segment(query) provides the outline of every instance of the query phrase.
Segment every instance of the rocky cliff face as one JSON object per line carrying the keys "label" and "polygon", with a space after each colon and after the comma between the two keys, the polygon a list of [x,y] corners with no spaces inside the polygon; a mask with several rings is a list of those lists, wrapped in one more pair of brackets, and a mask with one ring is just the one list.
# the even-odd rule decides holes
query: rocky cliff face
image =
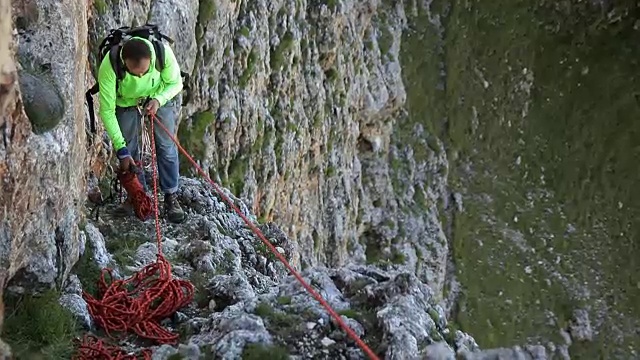
{"label": "rocky cliff face", "polygon": [[[196,295],[190,304],[162,323],[167,328],[180,334],[178,346],[146,344],[135,337],[125,337],[115,342],[127,353],[139,353],[143,348],[150,351],[153,359],[163,360],[176,359],[365,359],[364,354],[329,317],[325,310],[320,307],[246,226],[239,216],[208,186],[194,179],[183,178],[179,198],[192,216],[182,225],[162,224],[162,252],[172,263],[174,276],[192,281],[196,288]],[[302,277],[321,294],[354,332],[383,359],[497,359],[501,358],[546,359],[546,349],[541,346],[481,351],[472,337],[448,323],[444,308],[438,303],[434,290],[410,272],[392,269],[384,270],[372,265],[351,265],[338,268],[314,267],[301,272]],[[96,295],[95,283],[101,268],[110,267],[117,278],[128,276],[156,260],[157,243],[149,234],[154,233],[154,223],[119,217],[114,211],[118,204],[109,204],[104,207],[99,221],[88,220],[80,238],[82,257],[63,286],[62,295],[56,300],[57,293],[36,298],[28,297],[12,307],[12,315],[7,320],[7,336],[10,343],[15,344],[14,353],[19,358],[69,359],[75,350],[74,337],[87,332],[100,334],[81,295],[82,290]],[[295,258],[296,245],[274,224],[261,224],[260,229],[287,259]],[[227,192],[229,197],[252,222],[258,220],[241,201]],[[44,337],[33,339],[32,327]]]}
{"label": "rocky cliff face", "polygon": [[[296,1],[202,1],[96,1],[89,23],[90,40],[94,47],[110,27],[154,22],[176,41],[175,49],[183,69],[191,74],[191,102],[184,110],[179,133],[181,142],[225,185],[252,204],[252,210],[264,221],[277,221],[286,233],[300,245],[300,259],[294,259],[294,264],[340,266],[349,262],[368,263],[390,263],[407,267],[434,286],[439,297],[444,285],[447,244],[438,219],[437,202],[444,198],[448,164],[442,148],[419,124],[410,131],[425,145],[418,147],[392,143],[391,134],[397,123],[403,121],[403,105],[406,98],[399,63],[400,37],[405,24],[405,6],[388,6],[379,1],[342,2]],[[423,5],[415,3],[406,9]]]}
{"label": "rocky cliff face", "polygon": [[[78,321],[87,330],[95,330],[79,291],[91,289],[98,268],[114,264],[122,276],[153,260],[154,245],[149,238],[151,224],[115,219],[108,209],[99,220],[86,221],[85,200],[105,171],[110,150],[108,138],[86,136],[84,92],[94,81],[97,46],[110,28],[153,22],[176,41],[173,48],[184,71],[190,73],[190,102],[183,110],[179,132],[180,141],[216,179],[247,204],[242,210],[254,217],[296,267],[324,293],[354,329],[387,358],[544,358],[550,353],[566,358],[572,341],[590,340],[598,330],[591,327],[588,316],[604,318],[604,301],[590,307],[582,304],[589,289],[566,279],[563,267],[579,258],[559,264],[560,255],[533,257],[537,245],[525,246],[525,236],[569,250],[577,246],[560,241],[543,226],[538,233],[526,224],[515,230],[503,224],[556,212],[545,189],[545,166],[556,161],[556,152],[541,166],[533,154],[547,147],[539,133],[525,136],[531,112],[548,119],[571,110],[554,111],[535,103],[534,80],[547,99],[563,99],[582,85],[567,89],[552,81],[565,75],[545,72],[569,58],[588,58],[571,53],[546,54],[579,28],[599,29],[602,23],[630,25],[627,7],[601,12],[606,18],[589,17],[588,6],[607,8],[606,2],[561,2],[528,7],[496,2],[494,8],[476,1],[328,1],[96,0],[92,1],[0,0],[0,72],[2,213],[0,231],[0,276],[11,298],[24,292],[29,300],[10,304],[13,314],[6,325],[10,342],[27,336],[28,322],[46,341],[26,345],[67,358]],[[182,333],[180,352],[189,359],[210,351],[224,358],[259,356],[265,352],[325,358],[358,358],[362,356],[308,299],[236,218],[202,185],[185,177],[181,195],[193,217],[185,226],[163,227],[176,275],[198,283],[198,299],[168,324]],[[466,293],[457,310],[457,323],[476,329],[487,343],[524,343],[546,322],[560,338],[543,346],[479,351],[474,340],[445,321],[457,289],[450,277],[449,247],[444,230],[458,233],[453,250]],[[528,309],[521,318],[537,320],[521,333],[508,327],[522,320],[502,318],[511,304],[515,310]],[[632,333],[600,320],[597,324],[621,339],[632,338]],[[562,237],[583,236],[557,211],[561,227]],[[589,62],[567,69],[570,76],[585,76],[598,64]],[[53,316],[58,316],[56,332],[37,327]],[[538,270],[560,283],[541,288]],[[447,194],[451,160],[455,183],[456,195]],[[157,358],[167,358],[176,349],[154,348]],[[449,227],[443,227],[443,210],[456,213]],[[621,303],[633,303],[633,289],[629,290]],[[25,303],[44,311],[20,312]],[[633,329],[633,321],[621,312],[617,315]],[[526,193],[526,199],[510,199],[508,194]],[[194,175],[184,158],[183,175]],[[518,19],[503,32],[504,19]],[[569,288],[568,303],[556,301]],[[532,289],[542,301],[531,304]],[[599,257],[582,267],[598,267]],[[137,351],[140,343],[120,344]],[[31,292],[51,295],[29,299]],[[534,37],[542,50],[531,50]],[[574,19],[568,26],[558,19]]]}
{"label": "rocky cliff face", "polygon": [[[438,219],[436,201],[443,196],[447,164],[441,147],[436,146],[415,158],[407,144],[393,145],[390,138],[395,122],[401,119],[405,95],[398,62],[399,38],[405,20],[404,7],[384,7],[381,2],[229,1],[133,1],[57,2],[46,0],[17,0],[12,2],[12,34],[3,33],[5,44],[13,50],[3,71],[3,159],[0,167],[3,178],[3,230],[0,238],[3,276],[12,294],[33,293],[60,286],[70,289],[60,302],[67,305],[78,297],[68,279],[72,268],[85,249],[82,228],[87,190],[103,172],[110,147],[107,139],[86,137],[84,92],[94,81],[97,45],[110,27],[154,22],[176,41],[174,48],[184,71],[191,73],[191,102],[184,110],[179,134],[181,142],[233,192],[246,200],[261,222],[277,222],[298,250],[288,252],[292,263],[301,268],[369,263],[391,272],[382,277],[391,281],[402,270],[412,284],[429,283],[419,301],[442,298],[447,244]],[[409,163],[411,171],[400,176],[391,172],[389,157],[397,163]],[[410,347],[412,354],[423,350],[423,345]],[[394,191],[399,176],[403,191]],[[413,131],[421,137],[424,130],[417,126]],[[3,17],[3,26],[9,31],[8,17]],[[396,358],[408,350],[398,348]]]}
{"label": "rocky cliff face", "polygon": [[6,62],[3,68],[3,109],[0,171],[3,187],[1,194],[2,210],[2,224],[0,234],[0,259],[4,277],[16,291],[21,291],[21,285],[28,284],[32,291],[40,285],[47,287],[66,278],[71,268],[78,258],[78,224],[81,220],[80,209],[86,198],[85,175],[90,168],[98,148],[87,146],[84,127],[84,93],[88,77],[86,7],[77,2],[61,3],[49,1],[35,1],[13,2],[13,14],[8,14],[10,3],[3,1],[4,10],[2,24],[4,30],[11,29],[3,34],[3,45],[11,51],[3,52]]}
{"label": "rocky cliff face", "polygon": [[[399,36],[404,20],[403,7],[379,9],[378,1],[357,3],[277,2],[180,2],[96,1],[93,5],[27,0],[13,2],[15,58],[19,65],[24,112],[17,111],[7,137],[6,183],[7,211],[3,258],[11,279],[18,271],[46,285],[64,277],[77,257],[77,230],[88,171],[100,174],[104,151],[99,137],[92,148],[85,137],[85,114],[83,93],[92,83],[98,41],[113,27],[155,22],[176,41],[175,50],[184,69],[192,74],[192,100],[184,112],[180,133],[183,144],[235,193],[247,199],[262,220],[276,220],[299,245],[302,265],[343,265],[349,261],[406,264],[440,291],[443,285],[446,243],[437,218],[435,202],[442,194],[447,164],[442,152],[430,152],[416,163],[409,150],[391,146],[390,135],[405,96],[398,61]],[[402,194],[395,196],[388,156],[415,164]],[[401,211],[406,205],[415,205],[416,215]],[[24,256],[24,249],[43,249]],[[41,260],[30,262],[29,255]],[[434,176],[427,185],[426,176]]]}

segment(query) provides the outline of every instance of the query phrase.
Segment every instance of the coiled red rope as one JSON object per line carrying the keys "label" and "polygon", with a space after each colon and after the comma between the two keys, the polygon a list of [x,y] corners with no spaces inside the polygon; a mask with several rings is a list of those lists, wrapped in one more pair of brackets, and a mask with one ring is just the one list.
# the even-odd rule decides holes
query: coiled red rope
{"label": "coiled red rope", "polygon": [[102,340],[90,334],[86,334],[81,341],[81,343],[78,348],[78,354],[75,358],[103,360],[139,360],[140,356],[144,360],[152,360],[152,352],[146,348],[137,354],[129,353],[118,347],[107,344]]}
{"label": "coiled red rope", "polygon": [[[127,333],[132,331],[139,336],[159,344],[177,344],[179,336],[160,326],[160,322],[191,302],[194,294],[194,286],[188,281],[173,278],[170,264],[163,255],[158,206],[157,171],[153,122],[151,122],[152,155],[154,190],[153,205],[134,172],[119,174],[119,179],[127,193],[137,217],[144,221],[154,212],[158,254],[157,261],[146,266],[139,272],[126,279],[116,281],[110,268],[103,269],[98,282],[97,297],[83,291],[83,296],[87,303],[88,310],[97,325],[105,331],[109,337],[113,338],[113,332]],[[151,351],[145,350],[137,355],[127,353],[115,346],[109,345],[92,335],[83,337],[73,360],[124,360],[137,359],[140,355],[145,360],[151,360]]]}
{"label": "coiled red rope", "polygon": [[[141,272],[125,280],[116,280],[107,285],[105,274],[111,275],[111,269],[104,269],[98,283],[100,300],[93,299],[90,294],[84,294],[92,316],[99,325],[107,331],[133,331],[141,337],[154,340],[158,343],[176,343],[178,335],[170,332],[158,325],[158,322],[190,302],[193,296],[193,285],[187,281],[172,279],[170,265],[162,254],[157,195],[157,178],[154,130],[154,122],[171,138],[180,151],[212,186],[219,196],[232,208],[267,247],[284,265],[296,279],[323,307],[335,321],[371,360],[380,360],[368,346],[342,319],[322,297],[318,292],[314,290],[265,236],[240,210],[224,193],[220,188],[193,159],[179,143],[175,137],[155,116],[151,114],[151,142],[154,183],[154,208],[156,224],[156,233],[158,244],[158,261],[143,268]],[[137,359],[115,347],[109,346],[92,336],[86,336],[78,350],[79,354],[74,360],[98,359],[103,360],[126,360]],[[140,354],[144,360],[151,360],[151,354],[146,350]],[[133,290],[126,290],[129,285]]]}
{"label": "coiled red rope", "polygon": [[122,172],[118,174],[118,179],[127,193],[135,214],[140,220],[145,221],[148,219],[154,210],[152,201],[151,199],[144,190],[142,185],[133,171],[129,171],[127,172]]}

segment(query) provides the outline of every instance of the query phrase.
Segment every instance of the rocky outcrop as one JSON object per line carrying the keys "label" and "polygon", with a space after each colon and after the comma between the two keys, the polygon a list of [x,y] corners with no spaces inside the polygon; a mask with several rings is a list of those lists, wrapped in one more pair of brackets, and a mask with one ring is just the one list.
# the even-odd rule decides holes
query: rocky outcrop
{"label": "rocky outcrop", "polygon": [[[11,22],[5,20],[11,18],[11,6],[9,0],[0,0],[0,26],[0,126],[3,130],[3,141],[6,137],[4,130],[7,124],[12,124],[15,122],[19,124],[26,122],[22,114],[15,114],[17,104],[19,104],[19,93],[17,79],[17,73],[13,57],[13,49],[11,36],[12,32],[12,26]],[[0,331],[2,331],[4,320],[4,289],[8,276],[6,269],[7,260],[0,264],[3,270],[0,273]],[[5,358],[11,356],[10,348],[0,338],[0,358]],[[10,177],[7,166],[3,161],[0,166],[0,178],[3,180]],[[0,201],[4,204],[7,199],[4,186],[0,192]],[[6,243],[4,248],[0,248],[0,252],[5,253],[8,249]],[[6,150],[3,146],[2,151],[5,157],[7,149]],[[2,233],[6,232],[3,226]]]}
{"label": "rocky outcrop", "polygon": [[[184,110],[179,135],[182,144],[226,186],[252,204],[252,209],[261,219],[278,222],[286,233],[300,245],[300,259],[293,259],[293,264],[338,266],[353,262],[404,266],[432,284],[440,295],[444,282],[447,245],[438,217],[437,203],[443,200],[448,166],[442,147],[428,147],[416,155],[409,144],[394,145],[390,137],[397,123],[407,120],[401,111],[406,98],[398,55],[401,34],[405,25],[404,6],[389,6],[378,0],[325,2],[284,0],[280,1],[149,1],[127,0],[118,2],[95,1],[89,25],[92,54],[96,54],[96,46],[109,28],[150,22],[159,24],[165,33],[176,40],[174,47],[183,69],[191,74],[191,101]],[[430,138],[425,130],[420,126],[411,130],[418,137]],[[396,176],[399,164],[411,170]]]}
{"label": "rocky outcrop", "polygon": [[[96,330],[80,291],[91,291],[98,269],[115,265],[117,276],[127,276],[155,259],[157,248],[152,239],[153,224],[114,218],[108,207],[99,220],[83,223],[87,186],[95,187],[110,146],[107,141],[86,141],[84,92],[94,81],[97,46],[110,28],[153,22],[176,41],[174,48],[183,70],[191,74],[189,103],[183,110],[179,134],[180,142],[238,198],[233,198],[302,273],[342,315],[345,321],[386,359],[439,359],[546,358],[546,348],[538,346],[480,351],[473,338],[447,324],[443,293],[449,248],[441,222],[441,205],[447,205],[448,160],[442,143],[425,127],[427,120],[407,111],[399,53],[408,15],[432,2],[278,0],[235,1],[121,0],[70,1],[14,0],[14,38],[10,34],[8,1],[0,0],[4,31],[0,35],[0,103],[2,107],[0,175],[3,181],[0,239],[1,275],[12,293],[35,293],[58,284],[65,291],[59,301],[87,331]],[[235,215],[200,182],[183,177],[180,197],[192,215],[186,225],[163,225],[165,253],[171,258],[176,277],[191,279],[199,287],[195,301],[165,324],[183,334],[180,347],[154,347],[155,358],[164,359],[177,352],[190,359],[211,351],[231,360],[245,354],[293,354],[299,357],[359,359],[364,356],[329,319]],[[570,330],[576,339],[590,339],[593,331],[578,315]],[[429,13],[428,22],[440,33],[439,17]],[[124,348],[139,350],[141,343],[123,342]],[[191,171],[183,158],[185,175]],[[95,174],[85,182],[87,170]],[[433,51],[443,51],[436,41]]]}
{"label": "rocky outcrop", "polygon": [[3,13],[3,27],[11,26],[10,18],[15,22],[14,36],[4,35],[3,41],[11,45],[11,55],[13,61],[4,66],[3,114],[0,170],[3,186],[0,199],[3,205],[0,238],[0,262],[5,277],[14,291],[21,292],[24,284],[32,291],[49,287],[64,280],[77,260],[79,252],[79,238],[78,225],[82,219],[81,210],[86,197],[85,180],[86,172],[99,150],[99,146],[88,148],[86,143],[84,93],[88,79],[86,32],[87,8],[84,2],[59,2],[43,0],[13,1],[14,14]]}
{"label": "rocky outcrop", "polygon": [[[179,198],[187,207],[190,218],[182,225],[162,224],[164,254],[172,261],[175,276],[192,281],[196,286],[196,294],[192,303],[163,324],[181,334],[181,345],[174,347],[168,345],[152,347],[155,359],[168,359],[177,352],[189,359],[199,359],[206,354],[214,354],[221,359],[262,358],[268,353],[274,359],[294,358],[345,359],[365,359],[364,354],[331,319],[327,313],[284,267],[232,209],[210,187],[196,180],[183,178]],[[445,353],[450,359],[457,353],[475,357],[479,349],[472,337],[451,327],[448,323],[443,308],[436,301],[433,290],[409,271],[385,270],[369,265],[351,265],[334,269],[315,267],[302,271],[302,277],[315,288],[353,330],[381,357],[387,359],[416,359]],[[120,276],[125,276],[156,260],[157,246],[153,234],[154,221],[141,222],[134,218],[123,219],[114,214],[116,205],[107,205],[97,222],[90,221],[85,228],[86,240],[81,266],[76,268],[61,301],[89,331],[95,330],[80,292],[82,288],[90,292],[96,279],[88,269],[114,266]],[[298,248],[274,223],[257,225],[265,235],[287,259],[295,258]],[[256,218],[240,200],[227,193],[251,221],[258,222]],[[119,344],[132,351],[139,350],[142,344],[129,339]]]}
{"label": "rocky outcrop", "polygon": [[[299,250],[292,253],[291,262],[296,266],[340,266],[349,263],[379,265],[389,271],[409,270],[431,284],[438,299],[443,287],[446,246],[434,201],[442,195],[440,187],[429,188],[423,173],[447,166],[442,152],[435,152],[416,162],[406,149],[395,149],[389,138],[405,97],[397,54],[404,17],[403,8],[382,8],[380,1],[319,3],[314,1],[250,2],[99,0],[90,3],[75,1],[60,3],[47,0],[14,0],[10,17],[13,23],[13,36],[7,35],[7,44],[11,44],[13,67],[5,71],[2,157],[0,171],[3,181],[3,220],[0,236],[0,257],[4,278],[13,293],[36,292],[65,282],[81,251],[82,235],[78,230],[88,186],[95,187],[110,146],[102,144],[100,133],[92,143],[86,135],[84,92],[94,81],[97,46],[109,28],[155,22],[176,41],[174,48],[184,71],[191,73],[191,103],[184,109],[180,137],[183,144],[233,192],[246,200],[262,222],[276,220]],[[395,194],[388,152],[417,166],[400,197]],[[434,202],[422,202],[411,213],[404,210],[418,197]],[[440,185],[447,175],[440,172],[434,186]]]}

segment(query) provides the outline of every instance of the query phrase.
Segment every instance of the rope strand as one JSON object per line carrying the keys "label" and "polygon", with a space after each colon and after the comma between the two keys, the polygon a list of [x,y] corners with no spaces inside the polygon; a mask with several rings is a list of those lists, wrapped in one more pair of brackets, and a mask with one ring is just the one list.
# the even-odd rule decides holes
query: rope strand
{"label": "rope strand", "polygon": [[[156,239],[158,252],[157,261],[142,268],[139,272],[124,280],[114,280],[111,268],[102,269],[98,285],[97,298],[83,291],[83,297],[87,303],[89,313],[100,328],[104,329],[108,336],[114,338],[113,333],[118,332],[122,333],[133,332],[140,337],[162,344],[176,344],[180,336],[160,326],[160,322],[191,302],[195,291],[194,286],[188,281],[173,278],[169,261],[163,256],[158,203],[158,180],[156,162],[155,140],[153,134],[153,122],[151,122],[151,145],[154,191],[153,202],[145,192],[135,173],[131,172],[119,174],[119,180],[127,192],[137,217],[144,221],[154,212],[155,216]],[[136,355],[127,354],[116,346],[112,346],[92,336],[84,336],[73,360],[82,360],[101,359],[108,360],[126,360],[139,359]],[[145,360],[151,360],[151,353],[145,349],[141,354]]]}
{"label": "rope strand", "polygon": [[[368,346],[340,317],[318,292],[314,290],[265,236],[240,210],[183,148],[172,133],[161,123],[155,115],[151,115],[150,124],[151,129],[150,133],[154,189],[153,210],[155,214],[155,222],[158,251],[156,262],[146,266],[138,273],[124,280],[113,280],[112,269],[104,269],[98,282],[98,294],[97,299],[83,291],[83,296],[87,302],[91,316],[102,329],[111,337],[111,332],[134,332],[140,337],[152,340],[160,344],[176,344],[179,336],[159,326],[160,321],[191,302],[194,294],[193,284],[184,280],[173,279],[169,262],[163,256],[158,206],[157,185],[157,172],[154,129],[155,123],[171,138],[180,151],[212,186],[217,193],[242,219],[247,225],[267,247],[283,264],[296,279],[321,305],[335,321],[371,360],[380,360]],[[108,360],[127,360],[138,359],[135,355],[127,354],[114,346],[110,346],[92,336],[85,336],[73,360],[101,359]],[[135,175],[124,178],[123,186],[132,198],[132,203],[136,209],[136,215],[147,216],[151,201],[145,193]],[[141,354],[145,360],[149,360],[152,356],[146,350]],[[104,278],[108,273],[110,282]]]}
{"label": "rope strand", "polygon": [[380,360],[377,356],[369,347],[342,319],[322,297],[318,292],[314,290],[288,262],[286,259],[264,235],[240,210],[224,193],[218,186],[182,147],[174,136],[159,120],[156,116],[152,116],[152,122],[156,122],[162,129],[174,142],[182,153],[198,171],[214,188],[218,194],[243,220],[247,225],[269,249],[275,255],[306,290],[320,303],[336,322],[370,359],[375,360]]}

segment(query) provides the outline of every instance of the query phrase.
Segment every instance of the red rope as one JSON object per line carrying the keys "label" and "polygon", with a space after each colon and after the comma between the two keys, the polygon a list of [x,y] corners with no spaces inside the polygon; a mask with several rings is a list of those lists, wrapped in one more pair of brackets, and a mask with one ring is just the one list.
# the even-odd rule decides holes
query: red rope
{"label": "red rope", "polygon": [[128,171],[130,172],[122,172],[118,174],[118,178],[122,186],[126,191],[130,200],[136,216],[143,221],[147,221],[153,210],[153,205],[150,198],[146,193],[143,188],[135,173]]}
{"label": "red rope", "polygon": [[138,360],[140,355],[145,360],[152,360],[152,352],[147,349],[142,350],[139,354],[130,354],[117,347],[106,344],[105,342],[92,335],[85,335],[82,340],[78,348],[78,352],[81,353],[84,358],[99,360]]}
{"label": "red rope", "polygon": [[[151,116],[151,141],[154,184],[154,207],[158,254],[157,262],[146,266],[140,272],[125,280],[113,280],[111,269],[104,269],[98,282],[98,299],[85,292],[83,294],[93,318],[110,336],[112,331],[125,332],[132,331],[141,337],[153,340],[160,344],[177,343],[178,335],[170,332],[160,326],[159,322],[190,302],[194,291],[193,285],[187,281],[172,279],[170,263],[162,255],[157,193],[157,176],[154,131],[155,121],[162,128],[201,175],[209,181],[219,195],[243,220],[248,226],[312,296],[323,306],[335,321],[355,342],[371,360],[380,360],[368,346],[341,318],[322,297],[319,293],[315,291],[276,249],[262,233],[221,190],[217,184],[212,180],[182,147],[173,135],[155,116]],[[128,360],[137,359],[137,355],[131,355],[92,336],[85,336],[73,360]],[[138,211],[136,215],[144,217],[148,204],[141,194],[144,190],[136,185],[137,179],[134,175],[133,180],[123,184],[129,195],[133,195],[132,203]],[[151,359],[151,354],[146,350],[140,354],[144,360]],[[110,284],[104,279],[107,272],[111,279]]]}
{"label": "red rope", "polygon": [[[98,284],[98,293],[96,298],[84,291],[83,296],[87,303],[89,312],[97,325],[111,337],[113,332],[133,332],[142,338],[152,340],[159,344],[177,344],[179,336],[160,326],[160,322],[191,302],[194,294],[194,287],[190,282],[173,278],[170,264],[163,255],[158,206],[156,155],[153,122],[151,122],[151,140],[154,187],[154,196],[153,209],[150,200],[133,172],[118,175],[122,184],[126,190],[138,217],[145,221],[154,210],[158,253],[156,262],[146,266],[139,272],[124,280],[113,280],[112,269],[103,269]],[[127,354],[116,346],[111,346],[93,336],[85,336],[73,358],[75,360],[127,360],[138,359],[138,355]],[[146,360],[151,360],[151,352],[145,349],[140,355]],[[109,274],[109,281],[104,277]]]}
{"label": "red rope", "polygon": [[361,349],[371,360],[380,360],[377,356],[369,347],[342,319],[322,297],[319,293],[314,290],[288,262],[286,259],[262,233],[240,210],[221,190],[218,186],[202,169],[179,143],[173,135],[155,116],[151,116],[152,122],[156,122],[162,129],[174,142],[182,153],[191,163],[205,179],[207,179],[221,198],[234,210],[269,249],[285,266],[290,272],[299,282],[327,311],[336,322]]}

